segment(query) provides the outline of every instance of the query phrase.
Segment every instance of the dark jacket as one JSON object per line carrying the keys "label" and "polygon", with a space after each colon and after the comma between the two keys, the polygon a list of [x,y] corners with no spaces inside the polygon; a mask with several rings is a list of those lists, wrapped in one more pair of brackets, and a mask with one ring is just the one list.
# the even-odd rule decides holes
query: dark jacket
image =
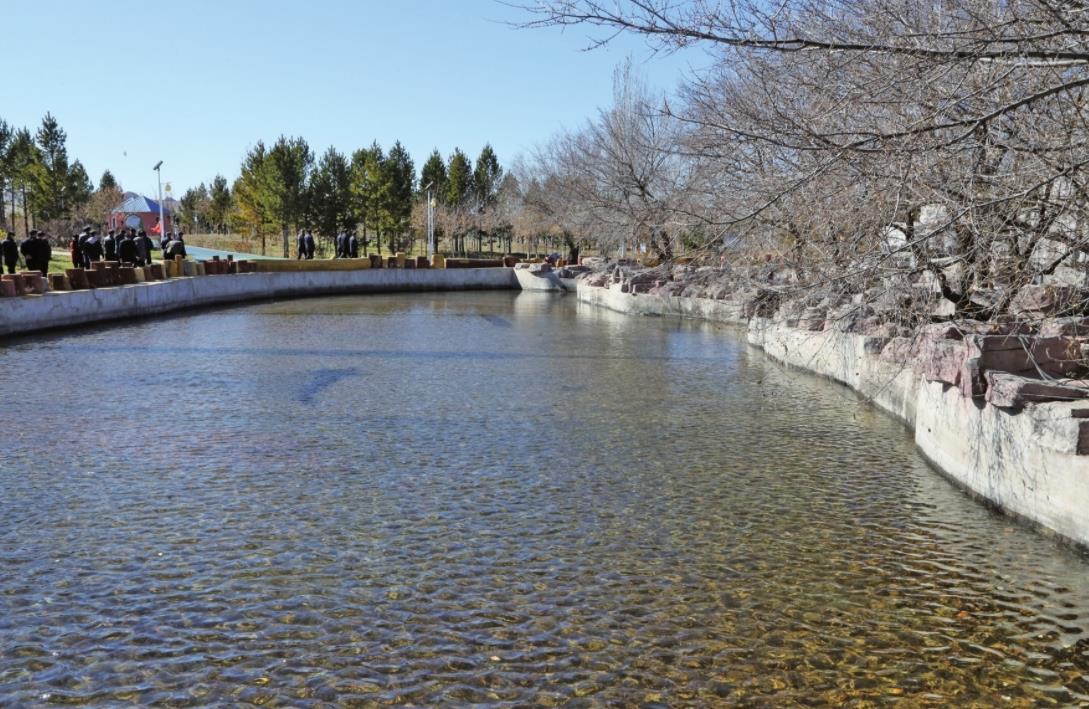
{"label": "dark jacket", "polygon": [[116,238],[107,235],[103,241],[104,256],[106,261],[111,261],[116,260],[117,253],[116,244]]}
{"label": "dark jacket", "polygon": [[186,252],[184,242],[180,239],[173,239],[166,245],[165,252],[165,256],[170,259],[172,259],[176,256],[186,257]]}
{"label": "dark jacket", "polygon": [[19,251],[23,256],[27,270],[36,270],[40,268],[38,264],[38,252],[37,239],[33,237],[28,237],[19,244]]}
{"label": "dark jacket", "polygon": [[359,246],[357,237],[353,234],[348,237],[348,253],[349,257],[354,259],[359,257]]}
{"label": "dark jacket", "polygon": [[103,255],[103,250],[102,243],[97,239],[89,240],[84,244],[83,251],[86,261],[93,262],[102,259]]}
{"label": "dark jacket", "polygon": [[311,233],[307,232],[305,235],[306,253],[306,258],[311,260],[314,256],[315,252],[315,241]]}
{"label": "dark jacket", "polygon": [[127,237],[120,240],[117,245],[117,259],[122,262],[134,263],[137,258],[136,244],[132,239]]}
{"label": "dark jacket", "polygon": [[4,262],[8,264],[13,264],[18,261],[19,251],[19,247],[10,233],[7,238],[0,242],[0,248]]}

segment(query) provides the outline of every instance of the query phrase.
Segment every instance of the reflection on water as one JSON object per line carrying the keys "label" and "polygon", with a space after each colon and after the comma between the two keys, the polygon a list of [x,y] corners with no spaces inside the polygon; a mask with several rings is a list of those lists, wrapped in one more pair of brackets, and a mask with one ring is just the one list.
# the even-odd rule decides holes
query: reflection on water
{"label": "reflection on water", "polygon": [[1089,578],[1087,560],[970,502],[920,461],[904,428],[837,386],[776,366],[725,330],[668,320],[622,317],[549,295],[494,293],[330,298],[250,306],[10,344],[0,351],[0,383],[9,403],[0,492],[0,703],[439,703],[618,704],[823,703],[904,698],[915,704],[1073,703],[1089,701]]}

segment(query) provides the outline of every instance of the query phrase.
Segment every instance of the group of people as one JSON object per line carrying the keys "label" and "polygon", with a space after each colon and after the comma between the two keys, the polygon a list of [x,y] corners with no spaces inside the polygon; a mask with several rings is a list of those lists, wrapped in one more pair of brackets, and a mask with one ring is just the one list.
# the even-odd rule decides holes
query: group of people
{"label": "group of people", "polygon": [[[153,251],[160,250],[166,259],[172,259],[176,256],[187,257],[182,231],[177,231],[165,234],[157,244],[141,229],[126,228],[119,231],[110,230],[101,238],[97,229],[87,226],[77,235],[71,236],[68,245],[73,267],[90,268],[92,263],[99,260],[116,261],[129,265],[142,266],[150,265]],[[30,231],[26,239],[17,242],[13,233],[8,233],[0,242],[0,256],[7,273],[15,274],[21,256],[27,270],[36,270],[47,276],[52,255],[52,248],[47,233],[35,229]]]}
{"label": "group of people", "polygon": [[[333,258],[359,258],[359,242],[355,230],[351,231],[343,231],[337,234],[335,241],[335,254]],[[315,241],[310,230],[300,230],[296,238],[297,248],[297,259],[313,259],[315,254]]]}
{"label": "group of people", "polygon": [[15,241],[14,234],[9,232],[0,244],[0,254],[8,274],[15,274],[20,256],[22,256],[27,270],[38,270],[45,276],[48,272],[49,264],[52,254],[52,248],[48,239],[48,235],[37,230],[31,230],[27,238],[20,242]]}
{"label": "group of people", "polygon": [[297,259],[313,259],[315,252],[315,242],[314,238],[309,230],[300,230],[297,236]]}

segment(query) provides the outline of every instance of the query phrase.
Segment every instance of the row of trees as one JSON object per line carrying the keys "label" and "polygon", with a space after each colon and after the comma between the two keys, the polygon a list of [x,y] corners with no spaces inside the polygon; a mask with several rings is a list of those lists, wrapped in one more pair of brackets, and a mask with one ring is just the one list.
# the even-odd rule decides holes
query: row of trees
{"label": "row of trees", "polygon": [[467,238],[476,235],[478,251],[485,240],[505,235],[509,249],[511,229],[509,222],[501,222],[499,204],[505,174],[492,147],[486,144],[474,164],[462,150],[456,148],[446,162],[435,150],[424,164],[418,180],[414,161],[399,140],[387,152],[377,142],[346,155],[331,146],[318,157],[303,138],[281,136],[271,146],[259,141],[243,158],[239,176],[230,188],[223,176],[217,176],[208,187],[202,184],[187,191],[180,200],[180,220],[191,230],[225,231],[231,228],[262,237],[273,235],[281,242],[284,255],[291,254],[292,235],[301,229],[311,229],[327,241],[342,231],[356,231],[364,248],[398,250],[425,236],[427,186],[435,202],[437,239],[447,238],[453,251],[467,251]]}
{"label": "row of trees", "polygon": [[25,127],[17,129],[0,118],[0,228],[14,231],[21,221],[24,232],[35,226],[59,233],[67,230],[70,223],[89,220],[102,223],[107,213],[121,201],[121,192],[111,173],[105,172],[96,191],[80,160],[70,160],[66,147],[67,135],[53,116],[47,112],[35,134]]}
{"label": "row of trees", "polygon": [[528,27],[586,25],[599,27],[602,42],[619,32],[637,33],[664,52],[702,46],[711,58],[707,68],[684,82],[673,97],[654,96],[622,69],[613,105],[579,130],[559,136],[538,155],[531,168],[541,205],[568,232],[608,243],[649,242],[664,257],[681,243],[729,243],[735,259],[773,257],[790,265],[800,284],[858,292],[893,274],[912,284],[933,283],[959,315],[988,317],[1005,311],[1021,285],[1056,280],[1085,285],[1089,244],[1089,113],[1089,18],[1081,4],[1038,0],[918,2],[914,0],[733,0],[546,0],[526,7]]}

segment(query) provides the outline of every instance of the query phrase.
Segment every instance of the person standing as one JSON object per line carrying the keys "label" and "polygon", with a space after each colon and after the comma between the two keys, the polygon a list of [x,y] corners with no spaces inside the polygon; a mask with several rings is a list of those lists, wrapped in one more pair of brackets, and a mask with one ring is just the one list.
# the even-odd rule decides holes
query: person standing
{"label": "person standing", "polygon": [[297,260],[306,258],[306,250],[305,231],[300,229],[296,237],[297,255]]}
{"label": "person standing", "polygon": [[84,230],[78,235],[73,235],[70,240],[69,245],[69,251],[73,269],[83,266],[84,262],[83,246],[88,235]]}
{"label": "person standing", "polygon": [[14,274],[18,263],[19,251],[19,247],[14,238],[14,233],[8,232],[3,242],[0,242],[0,251],[2,251],[3,262],[7,269],[7,274]]}
{"label": "person standing", "polygon": [[84,268],[91,269],[91,263],[102,259],[103,255],[103,249],[102,244],[96,232],[94,230],[86,241],[83,247],[84,264]]}
{"label": "person standing", "polygon": [[359,246],[357,237],[354,230],[348,234],[348,256],[353,259],[359,258]]}
{"label": "person standing", "polygon": [[36,246],[37,250],[37,256],[38,270],[40,270],[43,276],[48,275],[52,252],[51,246],[48,235],[44,232],[39,232]]}
{"label": "person standing", "polygon": [[104,259],[107,261],[115,261],[117,256],[116,247],[116,240],[114,230],[109,230],[103,242]]}
{"label": "person standing", "polygon": [[307,230],[305,235],[306,253],[306,259],[310,260],[314,258],[316,248],[315,241],[310,230]]}
{"label": "person standing", "polygon": [[187,255],[181,232],[177,232],[174,237],[168,243],[164,251],[164,257],[172,261],[176,256],[180,256],[184,259]]}
{"label": "person standing", "polygon": [[135,265],[142,267],[148,263],[149,253],[148,238],[145,231],[142,228],[134,240],[135,254]]}
{"label": "person standing", "polygon": [[137,256],[136,245],[133,239],[130,237],[129,232],[125,232],[122,239],[117,244],[117,259],[123,264],[132,265],[136,263]]}
{"label": "person standing", "polygon": [[19,244],[19,251],[23,258],[27,270],[40,270],[37,260],[38,256],[37,239],[37,230],[31,230],[28,236]]}

